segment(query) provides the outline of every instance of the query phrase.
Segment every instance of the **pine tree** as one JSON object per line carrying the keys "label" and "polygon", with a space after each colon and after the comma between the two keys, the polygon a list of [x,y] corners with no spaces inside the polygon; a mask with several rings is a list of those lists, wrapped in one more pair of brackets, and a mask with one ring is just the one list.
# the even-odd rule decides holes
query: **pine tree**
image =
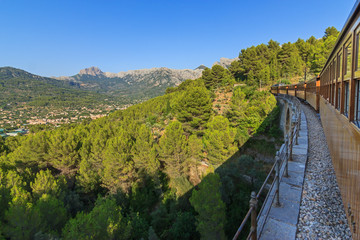
{"label": "pine tree", "polygon": [[104,153],[105,159],[103,162],[103,168],[101,176],[102,184],[105,187],[110,190],[111,193],[115,193],[119,190],[126,192],[128,192],[131,186],[132,181],[136,178],[135,173],[134,164],[131,158],[130,152],[131,152],[132,143],[131,139],[129,135],[125,130],[121,129],[118,133],[118,136],[112,138],[108,140],[105,152]]}
{"label": "pine tree", "polygon": [[166,172],[171,178],[175,178],[181,176],[184,172],[183,168],[184,168],[183,164],[186,158],[187,148],[187,141],[181,123],[177,121],[173,121],[166,127],[164,135],[160,138],[159,145],[159,152],[161,159],[165,164],[165,168]]}
{"label": "pine tree", "polygon": [[237,148],[234,144],[235,137],[236,131],[232,128],[230,126],[229,120],[221,116],[217,116],[212,119],[208,124],[208,128],[205,132],[204,138],[203,139],[206,150],[208,154],[207,156],[211,164],[218,165],[222,163],[229,157],[236,152]]}
{"label": "pine tree", "polygon": [[141,174],[146,174],[151,176],[155,176],[157,171],[159,171],[160,165],[156,157],[156,151],[153,145],[153,138],[151,133],[149,129],[145,125],[141,125],[138,131],[138,134],[132,150],[134,164]]}
{"label": "pine tree", "polygon": [[64,239],[77,239],[81,240],[90,239],[100,239],[98,240],[107,239],[129,239],[131,234],[131,226],[121,214],[121,208],[116,205],[116,200],[109,198],[99,198],[91,212],[87,214],[82,212],[77,214],[77,216],[69,221],[66,225],[63,231],[63,235]]}
{"label": "pine tree", "polygon": [[5,236],[11,239],[17,239],[28,240],[33,239],[33,237],[40,229],[40,217],[38,212],[34,210],[32,203],[15,203],[10,205],[10,209],[6,212],[5,217],[7,223],[4,227]]}
{"label": "pine tree", "polygon": [[51,195],[47,194],[43,194],[39,200],[35,203],[34,209],[39,215],[41,225],[40,227],[43,233],[55,232],[59,235],[66,222],[67,218],[67,212],[62,201]]}
{"label": "pine tree", "polygon": [[31,183],[30,184],[34,198],[36,199],[40,198],[43,194],[49,194],[53,196],[58,197],[60,196],[61,188],[60,182],[51,174],[50,170],[45,170],[47,171],[39,170],[41,171],[36,174],[35,182]]}
{"label": "pine tree", "polygon": [[74,170],[80,159],[79,153],[78,151],[80,147],[79,136],[75,134],[74,129],[70,130],[65,130],[53,132],[53,133],[50,137],[48,160],[52,166],[61,171],[65,175],[71,174]]}
{"label": "pine tree", "polygon": [[178,101],[176,107],[177,113],[177,117],[179,121],[189,124],[191,128],[196,129],[202,128],[205,123],[207,122],[211,115],[212,109],[212,102],[209,93],[205,87],[195,87],[189,89],[182,94]]}
{"label": "pine tree", "polygon": [[221,184],[219,175],[215,173],[210,173],[202,181],[199,186],[199,190],[193,190],[192,195],[190,199],[190,203],[198,214],[197,218],[197,229],[201,236],[201,239],[206,240],[212,240],[226,239],[224,228],[226,220],[226,207],[221,198],[220,190]]}

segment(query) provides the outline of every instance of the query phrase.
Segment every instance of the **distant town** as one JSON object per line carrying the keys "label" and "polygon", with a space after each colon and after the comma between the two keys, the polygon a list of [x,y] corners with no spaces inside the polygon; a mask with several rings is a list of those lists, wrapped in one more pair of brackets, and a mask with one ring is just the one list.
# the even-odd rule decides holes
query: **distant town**
{"label": "distant town", "polygon": [[22,106],[14,107],[7,109],[0,109],[0,136],[4,137],[22,135],[29,133],[29,128],[33,125],[49,125],[58,126],[65,124],[80,122],[86,119],[95,119],[103,117],[116,110],[125,109],[131,105],[128,105],[120,107],[112,105],[104,106],[106,105],[99,105],[96,109],[84,107],[78,108],[66,108],[32,107],[25,105]]}

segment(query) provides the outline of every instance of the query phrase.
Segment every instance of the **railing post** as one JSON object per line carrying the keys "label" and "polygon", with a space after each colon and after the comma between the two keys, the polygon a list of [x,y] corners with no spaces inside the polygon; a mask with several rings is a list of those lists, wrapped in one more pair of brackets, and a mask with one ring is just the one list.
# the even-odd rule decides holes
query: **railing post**
{"label": "railing post", "polygon": [[278,155],[275,157],[276,167],[276,178],[275,176],[276,181],[276,185],[277,189],[276,190],[275,203],[275,207],[279,207],[281,206],[279,198],[280,190],[280,159]]}
{"label": "railing post", "polygon": [[296,145],[300,144],[298,142],[298,138],[299,128],[298,121],[295,122],[296,127],[295,138],[295,145]]}
{"label": "railing post", "polygon": [[286,134],[285,141],[285,148],[286,148],[285,152],[286,154],[285,158],[288,159],[289,153],[289,136],[290,135]]}
{"label": "railing post", "polygon": [[[288,143],[289,139],[288,135],[286,135],[285,142],[285,167],[284,177],[289,177],[288,170]],[[279,156],[279,152],[277,152],[276,155]]]}
{"label": "railing post", "polygon": [[299,105],[298,114],[298,121],[299,131],[301,127],[301,112],[300,107]]}
{"label": "railing post", "polygon": [[294,132],[293,134],[294,126],[294,122],[292,122],[291,125],[290,137],[289,144],[290,142],[289,146],[290,150],[289,148],[290,151],[289,156],[289,161],[290,161],[294,160],[292,158],[293,144]]}
{"label": "railing post", "polygon": [[251,239],[253,240],[257,240],[257,205],[256,193],[253,191],[252,193],[251,191],[250,208],[252,208],[251,215],[251,230],[250,228],[251,235]]}

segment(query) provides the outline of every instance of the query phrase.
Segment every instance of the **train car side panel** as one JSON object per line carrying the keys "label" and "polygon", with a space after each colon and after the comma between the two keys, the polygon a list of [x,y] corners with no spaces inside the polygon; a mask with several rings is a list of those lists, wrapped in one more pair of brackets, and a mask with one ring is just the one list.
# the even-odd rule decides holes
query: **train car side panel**
{"label": "train car side panel", "polygon": [[349,226],[352,231],[353,237],[355,240],[360,238],[359,230],[360,218],[360,166],[359,162],[360,156],[360,130],[344,116],[337,111],[329,102],[322,98],[320,100],[320,111],[321,119],[328,145],[331,154],[335,172],[336,174],[337,180],[341,193],[346,214],[347,212]]}
{"label": "train car side panel", "polygon": [[311,92],[307,92],[306,95],[306,101],[317,111],[319,110],[317,106],[318,106],[317,103],[317,98],[316,94]]}

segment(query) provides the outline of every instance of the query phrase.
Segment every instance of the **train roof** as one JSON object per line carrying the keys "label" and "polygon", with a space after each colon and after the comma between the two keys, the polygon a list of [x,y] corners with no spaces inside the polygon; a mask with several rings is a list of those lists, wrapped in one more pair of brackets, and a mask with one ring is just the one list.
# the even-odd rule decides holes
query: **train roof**
{"label": "train roof", "polygon": [[353,21],[357,15],[360,11],[360,0],[356,0],[356,1],[345,23],[341,31],[333,48],[324,66],[319,75],[320,75],[323,73],[331,58],[330,56],[332,56],[337,48],[341,42],[341,41],[346,34],[349,29],[350,28]]}

